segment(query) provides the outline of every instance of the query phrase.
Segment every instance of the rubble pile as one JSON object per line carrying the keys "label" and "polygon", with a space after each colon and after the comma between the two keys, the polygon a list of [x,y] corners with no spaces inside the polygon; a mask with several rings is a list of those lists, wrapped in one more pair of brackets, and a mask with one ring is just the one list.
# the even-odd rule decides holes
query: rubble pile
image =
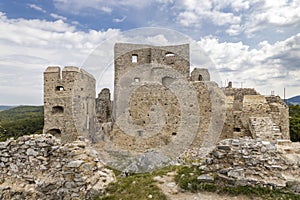
{"label": "rubble pile", "polygon": [[114,181],[115,177],[112,171],[106,168],[103,163],[97,157],[97,153],[93,150],[89,148],[87,142],[79,140],[68,144],[62,144],[60,140],[49,134],[45,135],[37,135],[23,136],[15,140],[10,140],[0,143],[0,199],[89,199],[96,195],[100,195],[108,184]]}
{"label": "rubble pile", "polygon": [[[276,188],[292,187],[295,192],[300,193],[300,143],[292,143],[287,140],[278,140],[277,143],[272,143],[268,141],[263,141],[260,139],[241,138],[239,139],[227,139],[218,143],[215,149],[204,158],[201,163],[201,169],[208,175],[211,173],[217,173],[219,177],[239,185],[250,185],[254,186],[258,185],[263,186],[269,186]],[[207,176],[209,180],[213,177]]]}

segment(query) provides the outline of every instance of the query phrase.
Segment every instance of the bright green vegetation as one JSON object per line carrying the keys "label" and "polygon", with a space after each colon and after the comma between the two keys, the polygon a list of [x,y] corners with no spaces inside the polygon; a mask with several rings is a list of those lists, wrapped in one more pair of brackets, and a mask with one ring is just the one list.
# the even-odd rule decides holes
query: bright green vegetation
{"label": "bright green vegetation", "polygon": [[234,186],[233,183],[228,182],[221,180],[215,176],[215,181],[211,183],[207,183],[199,182],[197,179],[198,176],[201,175],[201,170],[196,166],[183,166],[177,170],[177,175],[175,176],[175,180],[180,187],[188,191],[195,192],[203,191],[212,192],[220,194],[225,194],[233,196],[241,195],[245,195],[254,198],[252,199],[262,198],[260,199],[279,200],[300,200],[300,195],[289,192],[283,191],[285,190],[271,189],[266,187],[262,187],[256,186],[258,187],[244,186]]}
{"label": "bright green vegetation", "polygon": [[12,138],[17,138],[23,135],[34,134],[38,134],[42,133],[43,125],[44,125],[43,106],[20,106],[7,110],[1,111],[0,114],[0,141],[4,141],[9,138],[14,137]]}
{"label": "bright green vegetation", "polygon": [[[131,200],[135,199],[142,200],[150,199],[159,200],[166,200],[167,198],[163,192],[156,186],[156,182],[153,179],[154,177],[159,175],[161,176],[167,174],[167,172],[174,171],[177,167],[168,167],[161,169],[151,173],[134,174],[126,177],[118,177],[116,182],[109,185],[105,192],[104,197],[100,198],[98,197],[94,200],[120,200],[118,199],[127,200]],[[116,177],[121,173],[115,171]]]}
{"label": "bright green vegetation", "polygon": [[291,141],[296,142],[300,142],[300,105],[291,105],[289,106],[290,122],[290,133]]}

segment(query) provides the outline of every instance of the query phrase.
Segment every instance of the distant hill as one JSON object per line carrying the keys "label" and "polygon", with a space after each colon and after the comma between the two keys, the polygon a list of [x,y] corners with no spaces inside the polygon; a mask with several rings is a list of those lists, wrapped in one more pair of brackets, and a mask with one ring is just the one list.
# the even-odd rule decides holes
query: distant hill
{"label": "distant hill", "polygon": [[299,105],[300,105],[300,95],[297,96],[293,97],[292,97],[288,99],[286,99],[286,101],[288,104]]}
{"label": "distant hill", "polygon": [[0,105],[0,111],[7,110],[12,108],[16,106],[10,106]]}
{"label": "distant hill", "polygon": [[23,135],[31,134],[35,134],[42,133],[43,126],[44,122],[44,119],[43,106],[20,106],[9,109],[1,111],[0,114],[0,141],[4,141],[8,138],[12,137],[16,138]]}

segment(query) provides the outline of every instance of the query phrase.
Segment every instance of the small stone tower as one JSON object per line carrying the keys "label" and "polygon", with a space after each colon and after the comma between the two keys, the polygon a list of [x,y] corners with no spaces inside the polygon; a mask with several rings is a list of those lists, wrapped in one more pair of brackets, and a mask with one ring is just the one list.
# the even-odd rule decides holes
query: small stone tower
{"label": "small stone tower", "polygon": [[210,81],[210,75],[208,71],[208,69],[204,68],[195,68],[191,73],[191,81]]}
{"label": "small stone tower", "polygon": [[61,71],[60,67],[48,67],[44,73],[44,133],[49,133],[61,138],[63,142],[70,142],[76,140],[79,135],[89,138],[94,134],[95,108],[95,81],[94,77],[83,70],[76,67],[66,67]]}

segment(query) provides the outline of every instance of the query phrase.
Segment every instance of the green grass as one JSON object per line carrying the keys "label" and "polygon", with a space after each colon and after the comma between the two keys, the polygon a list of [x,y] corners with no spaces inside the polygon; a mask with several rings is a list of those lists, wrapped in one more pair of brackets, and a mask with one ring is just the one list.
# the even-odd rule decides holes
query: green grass
{"label": "green grass", "polygon": [[[161,176],[166,174],[171,171],[172,171],[177,167],[166,167],[151,173],[134,174],[126,177],[118,177],[116,182],[110,184],[108,188],[107,188],[103,197],[96,197],[95,200],[135,200],[135,199],[139,200],[143,200],[150,199],[149,197],[151,196],[151,199],[157,200],[166,200],[167,198],[163,192],[156,186],[156,182],[153,179],[154,177],[159,175]],[[120,172],[114,170],[115,173],[120,174]]]}

